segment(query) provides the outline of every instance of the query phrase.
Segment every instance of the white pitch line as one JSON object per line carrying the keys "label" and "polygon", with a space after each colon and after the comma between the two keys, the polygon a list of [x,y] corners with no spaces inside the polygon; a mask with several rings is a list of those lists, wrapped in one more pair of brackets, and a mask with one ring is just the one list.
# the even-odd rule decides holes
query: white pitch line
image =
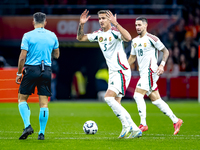
{"label": "white pitch line", "polygon": [[[86,134],[84,132],[80,133],[72,132],[46,132],[44,133],[53,134],[58,134],[56,133],[63,134],[73,134],[73,135]],[[0,133],[22,133],[22,130],[21,132],[19,131],[0,131]],[[115,135],[117,134],[111,133],[107,133],[110,135]],[[39,132],[35,132],[33,133],[37,133]]]}
{"label": "white pitch line", "polygon": [[[76,137],[61,137],[57,138],[57,137],[53,138],[51,137],[52,138],[45,137],[45,139],[49,139],[62,140],[71,140],[69,139],[74,140],[98,140],[107,139],[109,140],[114,139],[118,139],[117,135],[116,137],[93,137],[92,139],[87,137],[83,138],[85,137],[74,138]],[[159,139],[181,139],[185,140],[183,139],[188,140],[194,140],[198,139],[194,137],[193,138],[187,137],[169,137],[171,138],[165,137],[140,137],[140,139],[148,139],[146,140],[151,139],[156,139],[154,140]],[[11,139],[18,140],[18,138],[10,137],[0,137],[0,141],[2,139],[8,140],[6,139]],[[31,137],[29,135],[28,139],[35,139],[37,138]],[[133,139],[124,139],[127,140],[135,140]]]}
{"label": "white pitch line", "polygon": [[187,136],[196,137],[200,137],[200,135],[185,135],[179,134],[175,135],[165,134],[146,134],[147,133],[143,134],[146,135],[159,136]]}
{"label": "white pitch line", "polygon": [[[158,139],[164,139],[168,138],[173,139],[200,139],[200,135],[184,135],[180,134],[176,135],[168,134],[146,134],[146,133],[140,138],[145,139],[150,139],[148,138]],[[82,133],[78,133],[74,132],[76,133],[68,132],[47,132],[45,133],[52,134],[56,134],[60,133],[58,134],[71,135],[78,135],[82,134],[81,135],[85,134],[84,132]],[[55,137],[56,138],[50,138],[53,139],[64,139],[62,140],[67,139],[91,139],[88,137],[84,137],[86,138],[80,137],[81,138],[77,137],[78,138],[72,137],[63,137],[59,138]],[[93,139],[116,139],[116,137],[101,137],[93,136]],[[0,133],[15,133],[20,134],[23,132],[15,131],[0,131]],[[0,137],[0,139],[15,139],[17,138],[9,137]],[[117,136],[117,134],[112,133],[108,133],[106,134]],[[35,139],[31,137],[30,137],[28,138]],[[150,136],[151,137],[146,137],[146,136]],[[34,132],[37,133],[39,132]],[[47,138],[48,140],[48,137]]]}

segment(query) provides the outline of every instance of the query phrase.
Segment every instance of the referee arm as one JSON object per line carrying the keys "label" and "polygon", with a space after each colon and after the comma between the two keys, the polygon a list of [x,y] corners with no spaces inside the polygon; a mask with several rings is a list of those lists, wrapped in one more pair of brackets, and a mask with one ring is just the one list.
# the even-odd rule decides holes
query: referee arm
{"label": "referee arm", "polygon": [[56,50],[55,48],[52,52],[52,54],[53,58],[58,59],[60,55],[60,52],[58,47]]}
{"label": "referee arm", "polygon": [[18,70],[16,79],[16,83],[19,84],[20,84],[20,83],[22,79],[22,70],[24,66],[27,54],[27,51],[22,49],[19,57],[18,66]]}

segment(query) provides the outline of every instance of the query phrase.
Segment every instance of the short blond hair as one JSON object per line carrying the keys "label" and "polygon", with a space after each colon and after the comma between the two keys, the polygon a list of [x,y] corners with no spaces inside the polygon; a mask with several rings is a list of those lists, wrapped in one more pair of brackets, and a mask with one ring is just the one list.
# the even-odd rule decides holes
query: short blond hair
{"label": "short blond hair", "polygon": [[100,10],[100,12],[99,10],[97,14],[99,15],[100,14],[104,14],[108,12],[109,11],[111,10]]}

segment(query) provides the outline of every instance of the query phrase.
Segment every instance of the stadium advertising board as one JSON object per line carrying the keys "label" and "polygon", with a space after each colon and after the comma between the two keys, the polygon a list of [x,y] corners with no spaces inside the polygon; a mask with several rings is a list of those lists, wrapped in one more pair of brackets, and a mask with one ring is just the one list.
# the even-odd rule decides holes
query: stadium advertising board
{"label": "stadium advertising board", "polygon": [[[0,29],[0,39],[3,40],[10,40],[21,39],[24,33],[29,32],[27,31],[33,30],[32,16],[2,16],[0,19],[1,28]],[[75,40],[76,38],[77,30],[79,22],[79,16],[47,16],[47,22],[46,29],[48,29],[52,31],[58,36],[59,40]],[[162,32],[164,30],[170,25],[176,21],[176,17],[162,16],[149,16],[147,17],[148,21],[148,31],[154,33],[158,32]],[[135,18],[139,16],[122,16],[118,15],[118,19],[117,20],[123,27],[129,31],[132,37],[138,36],[136,35],[135,26]],[[98,20],[98,17],[94,14],[85,25],[84,29],[85,33],[90,33],[99,29],[100,27]]]}

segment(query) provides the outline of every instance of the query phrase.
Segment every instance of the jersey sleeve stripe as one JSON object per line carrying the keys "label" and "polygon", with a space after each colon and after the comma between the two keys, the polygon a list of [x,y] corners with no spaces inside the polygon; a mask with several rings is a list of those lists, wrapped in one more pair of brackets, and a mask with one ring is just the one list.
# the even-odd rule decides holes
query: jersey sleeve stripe
{"label": "jersey sleeve stripe", "polygon": [[157,40],[159,39],[154,36],[150,34],[147,34],[147,36],[154,40],[155,42],[159,41]]}
{"label": "jersey sleeve stripe", "polygon": [[101,27],[99,30],[92,32],[95,33],[96,33],[100,31],[103,31]]}
{"label": "jersey sleeve stripe", "polygon": [[119,31],[116,27],[112,26],[111,29],[111,30],[118,31],[119,33]]}

